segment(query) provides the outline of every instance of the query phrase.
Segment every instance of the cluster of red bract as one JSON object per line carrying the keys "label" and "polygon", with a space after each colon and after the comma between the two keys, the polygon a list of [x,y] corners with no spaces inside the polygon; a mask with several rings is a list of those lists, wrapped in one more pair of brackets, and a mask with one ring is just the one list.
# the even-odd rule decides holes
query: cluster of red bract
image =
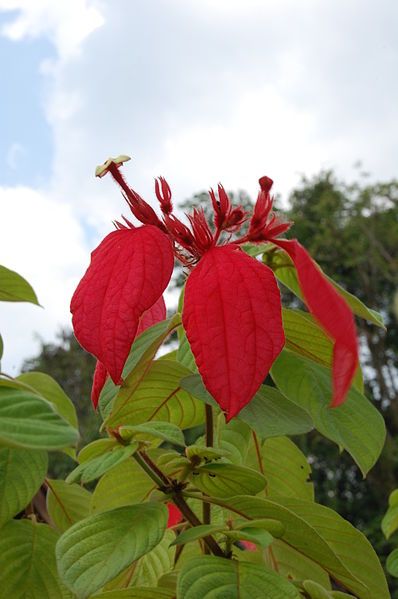
{"label": "cluster of red bract", "polygon": [[[170,188],[163,177],[156,181],[155,192],[160,204],[162,218],[127,184],[120,171],[120,166],[128,157],[108,160],[96,173],[101,177],[108,171],[120,186],[133,215],[143,224],[137,227],[124,217],[124,223],[115,222],[116,230],[109,234],[92,253],[90,265],[74,293],[71,304],[75,335],[82,346],[98,358],[94,379],[92,398],[95,405],[108,374],[117,385],[122,384],[121,375],[134,338],[147,327],[165,318],[166,312],[162,295],[171,278],[175,257],[190,271],[186,282],[182,322],[200,373],[207,389],[230,419],[248,403],[259,388],[284,345],[285,339],[282,325],[280,293],[272,270],[242,251],[240,245],[247,242],[269,242],[283,249],[293,261],[305,301],[310,311],[334,342],[332,407],[344,402],[358,363],[357,340],[352,312],[298,241],[279,238],[291,226],[272,211],[271,178],[260,178],[260,191],[252,214],[248,214],[240,207],[233,207],[223,187],[219,184],[217,192],[209,191],[214,211],[214,226],[210,226],[201,208],[188,215],[189,227],[173,214]],[[244,222],[248,222],[247,234],[231,241],[231,233],[237,234]]]}

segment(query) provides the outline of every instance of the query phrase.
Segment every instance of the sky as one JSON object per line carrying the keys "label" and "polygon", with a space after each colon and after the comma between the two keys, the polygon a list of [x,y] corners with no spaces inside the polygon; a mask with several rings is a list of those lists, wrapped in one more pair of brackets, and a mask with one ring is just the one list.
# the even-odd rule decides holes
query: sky
{"label": "sky", "polygon": [[359,159],[371,178],[381,180],[397,177],[398,121],[398,2],[392,0],[140,0],[0,0],[0,263],[19,272],[32,283],[43,309],[27,304],[0,304],[0,329],[5,345],[2,370],[16,376],[23,360],[38,352],[38,337],[51,342],[60,326],[70,326],[69,302],[74,289],[88,265],[90,252],[112,228],[112,220],[129,213],[111,180],[94,178],[95,166],[110,156],[128,154],[134,158],[124,169],[130,184],[152,203],[154,176],[164,175],[170,183],[176,203],[221,181],[228,190],[246,189],[254,198],[259,177],[266,174],[275,180],[275,190],[286,199],[303,174],[310,176],[328,167],[349,181],[356,177],[354,166]]}

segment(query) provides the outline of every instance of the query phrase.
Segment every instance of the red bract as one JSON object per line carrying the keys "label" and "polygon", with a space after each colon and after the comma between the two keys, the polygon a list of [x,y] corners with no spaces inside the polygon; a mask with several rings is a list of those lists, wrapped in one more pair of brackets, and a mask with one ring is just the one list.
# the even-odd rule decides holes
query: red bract
{"label": "red bract", "polygon": [[[155,191],[162,211],[162,220],[138,194],[128,186],[120,172],[120,165],[129,158],[123,155],[115,160],[110,159],[96,172],[100,177],[109,171],[120,186],[132,212],[145,225],[137,229],[124,217],[124,223],[116,222],[117,231],[108,235],[92,255],[91,265],[79,285],[72,300],[73,322],[77,338],[84,347],[96,355],[100,362],[94,376],[93,399],[95,403],[108,370],[115,383],[119,383],[124,364],[136,332],[165,316],[165,308],[160,297],[171,276],[174,256],[191,271],[187,279],[182,320],[194,356],[205,386],[230,419],[248,403],[259,388],[284,344],[279,291],[272,271],[262,263],[242,252],[239,246],[246,242],[270,242],[287,252],[296,267],[301,288],[309,309],[334,343],[333,362],[333,390],[332,407],[341,404],[345,399],[358,363],[358,354],[353,315],[345,301],[328,281],[298,241],[278,238],[292,226],[273,212],[273,200],[270,194],[272,179],[265,177],[260,178],[260,191],[252,215],[247,215],[241,206],[233,207],[223,187],[218,185],[218,198],[212,190],[210,196],[214,212],[214,227],[208,222],[201,208],[188,215],[189,227],[173,215],[172,194],[168,184],[162,177],[155,183]],[[237,233],[247,218],[249,222],[247,235],[231,241],[231,233]]]}
{"label": "red bract", "polygon": [[358,354],[355,325],[353,314],[344,299],[337,293],[332,284],[328,281],[300,243],[295,240],[274,240],[275,243],[289,254],[297,270],[300,285],[308,308],[334,342],[333,357],[333,396],[331,406],[336,407],[343,403],[358,365]]}
{"label": "red bract", "polygon": [[[136,334],[137,337],[148,328],[156,323],[160,322],[166,318],[166,308],[163,296],[161,296],[153,306],[145,312],[143,314],[140,319]],[[94,407],[96,410],[100,394],[108,376],[108,372],[103,364],[97,360],[97,361],[94,373],[91,394],[91,400]]]}
{"label": "red bract", "polygon": [[167,503],[168,513],[168,517],[167,528],[170,528],[180,523],[183,517],[181,512],[177,506],[176,506],[172,503]]}
{"label": "red bract", "polygon": [[120,229],[109,234],[92,254],[90,266],[76,289],[71,302],[74,331],[79,343],[88,351],[95,355],[109,373],[115,384],[120,384],[124,364],[137,331],[141,315],[158,301],[170,279],[173,267],[173,253],[170,238],[152,224],[133,229]]}
{"label": "red bract", "polygon": [[234,416],[252,399],[284,345],[284,335],[282,326],[280,294],[272,271],[264,265],[243,253],[238,246],[230,244],[222,247],[215,247],[206,253],[188,277],[184,298],[183,324],[200,373],[206,387],[230,419]]}

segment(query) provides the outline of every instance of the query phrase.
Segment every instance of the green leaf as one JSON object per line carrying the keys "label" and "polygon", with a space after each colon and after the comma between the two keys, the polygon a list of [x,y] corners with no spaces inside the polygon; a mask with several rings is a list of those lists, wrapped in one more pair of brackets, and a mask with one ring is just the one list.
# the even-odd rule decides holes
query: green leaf
{"label": "green leaf", "polygon": [[[283,324],[286,340],[286,348],[325,366],[331,368],[333,357],[333,344],[331,340],[310,314],[302,311],[282,308]],[[361,392],[363,392],[363,380],[361,368],[359,365],[356,374],[353,380],[353,385]]]}
{"label": "green leaf", "polygon": [[217,532],[221,532],[226,527],[210,524],[204,524],[189,528],[185,530],[179,534],[177,536],[171,544],[172,546],[177,545],[183,545],[190,542],[203,538]]}
{"label": "green leaf", "polygon": [[256,494],[265,488],[266,482],[265,478],[260,474],[254,470],[245,467],[232,464],[222,463],[211,463],[199,467],[192,472],[192,483],[204,493],[210,496],[217,497],[230,497],[241,493]]}
{"label": "green leaf", "polygon": [[392,576],[397,577],[398,577],[398,549],[396,549],[391,552],[387,558],[386,565],[387,572]]}
{"label": "green leaf", "polygon": [[271,375],[277,386],[289,399],[307,411],[313,420],[316,428],[320,433],[348,451],[356,462],[364,475],[370,470],[377,460],[383,448],[385,437],[385,426],[383,418],[375,407],[361,394],[356,390],[352,388],[345,403],[337,408],[331,409],[329,405],[332,394],[330,372],[324,367],[288,350],[283,350],[271,369]]}
{"label": "green leaf", "polygon": [[55,409],[61,417],[69,423],[73,427],[77,429],[78,427],[78,422],[75,407],[60,385],[49,375],[39,372],[29,372],[19,375],[16,379],[17,381],[21,381],[28,386],[46,400],[55,406]]}
{"label": "green leaf", "polygon": [[173,570],[175,555],[175,548],[170,546],[175,536],[174,532],[170,530],[166,530],[164,537],[156,547],[142,557],[137,564],[134,565],[134,572],[130,582],[130,586],[155,586],[161,578],[163,576],[169,573]]}
{"label": "green leaf", "polygon": [[[303,297],[298,280],[296,270],[291,259],[284,251],[278,250],[272,253],[272,259],[270,263],[266,258],[267,254],[263,254],[266,262],[272,269],[276,277],[292,292],[303,301]],[[347,302],[354,314],[382,328],[385,328],[383,317],[376,311],[367,307],[362,301],[347,291],[332,279],[323,273],[325,277],[336,289],[339,293]],[[323,272],[319,265],[318,268]]]}
{"label": "green leaf", "polygon": [[[301,434],[309,431],[314,427],[311,418],[305,411],[283,395],[278,390],[263,384],[254,397],[240,412],[238,418],[249,425],[262,438],[285,435]],[[185,389],[195,397],[219,409],[216,403],[204,386],[200,375],[190,375],[180,380],[181,387]]]}
{"label": "green leaf", "polygon": [[302,585],[308,596],[312,599],[333,599],[333,597],[328,590],[321,585],[314,581],[310,580],[305,580]]}
{"label": "green leaf", "polygon": [[5,386],[0,386],[0,445],[36,449],[56,450],[75,445],[78,439],[78,431],[57,414],[48,403],[35,394]]}
{"label": "green leaf", "polygon": [[29,520],[11,520],[1,529],[0,542],[1,565],[0,572],[0,596],[5,599],[56,599],[71,599],[70,594],[58,577],[55,556],[55,546],[58,536],[56,532],[45,524],[38,524]]}
{"label": "green leaf", "polygon": [[28,302],[39,305],[37,297],[31,285],[21,276],[19,274],[0,265],[0,301],[19,302]]}
{"label": "green leaf", "polygon": [[142,587],[140,588],[136,587],[134,588],[120,589],[96,594],[91,596],[90,599],[175,599],[175,592],[172,590],[156,587],[148,588],[150,587]]}
{"label": "green leaf", "polygon": [[279,521],[274,519],[264,518],[263,519],[259,518],[261,519],[245,520],[239,524],[235,522],[235,530],[254,528],[264,530],[274,537],[278,538],[282,536],[284,532],[284,528],[283,524]]}
{"label": "green leaf", "polygon": [[274,245],[270,243],[261,243],[257,244],[253,243],[247,243],[241,246],[241,247],[245,253],[246,253],[250,256],[255,257],[260,255],[263,254],[269,250],[274,248]]}
{"label": "green leaf", "polygon": [[250,427],[246,424],[238,419],[233,419],[230,423],[225,423],[225,418],[221,413],[217,419],[216,423],[215,440],[215,444],[219,446],[223,450],[229,454],[229,457],[234,464],[241,465],[245,465],[249,444],[252,434]]}
{"label": "green leaf", "polygon": [[222,599],[251,599],[263,597],[270,599],[299,599],[299,593],[295,586],[275,573],[261,566],[247,562],[232,560],[211,556],[203,556],[189,560],[183,567],[178,581],[177,594],[177,599],[217,598]]}
{"label": "green leaf", "polygon": [[243,496],[230,498],[221,503],[237,514],[251,518],[271,518],[280,520],[286,528],[281,540],[315,562],[360,599],[389,599],[387,584],[378,557],[364,535],[333,511],[313,502],[290,498],[263,499],[258,497]]}
{"label": "green leaf", "polygon": [[91,493],[81,486],[74,484],[68,484],[62,480],[47,480],[48,487],[47,498],[47,509],[53,523],[60,532],[64,532],[71,526],[89,515],[89,511],[91,499]]}
{"label": "green leaf", "polygon": [[137,438],[139,440],[145,439],[149,436],[158,438],[180,446],[185,447],[185,441],[183,433],[176,425],[166,422],[160,422],[151,420],[152,421],[138,425],[121,426],[119,429],[119,433],[123,439]]}
{"label": "green leaf", "polygon": [[[145,370],[145,365],[147,365],[152,361],[163,342],[181,323],[181,316],[177,314],[171,318],[156,324],[146,330],[135,339],[124,367],[122,375],[123,380],[126,380],[129,375],[136,367]],[[101,413],[104,419],[109,414],[113,400],[121,387],[115,385],[109,376],[99,397],[99,405]]]}
{"label": "green leaf", "polygon": [[163,504],[147,503],[145,504],[122,507],[114,510],[89,517],[77,523],[67,530],[60,538],[56,546],[56,554],[59,572],[63,581],[79,598],[84,599],[99,589],[131,563],[150,551],[160,542],[166,529],[168,514],[167,509]]}
{"label": "green leaf", "polygon": [[311,468],[305,456],[293,442],[288,437],[278,437],[265,440],[263,443],[253,443],[247,465],[257,469],[265,475],[267,481],[266,494],[271,497],[276,496],[295,497],[310,500],[314,500],[314,490],[313,485],[309,480],[311,473]]}
{"label": "green leaf", "polygon": [[106,453],[119,445],[118,441],[113,437],[109,438],[97,439],[82,448],[78,455],[79,463],[83,463]]}
{"label": "green leaf", "polygon": [[177,361],[181,363],[185,367],[192,372],[197,372],[197,368],[196,364],[195,359],[191,350],[190,345],[184,330],[182,326],[178,330],[178,335],[179,345],[176,356]]}
{"label": "green leaf", "polygon": [[210,461],[217,460],[223,457],[230,457],[231,453],[227,450],[223,450],[218,448],[212,447],[208,447],[200,445],[192,445],[187,447],[185,452],[187,457],[190,459],[194,456],[198,456],[202,460],[206,461]]}
{"label": "green leaf", "polygon": [[122,462],[128,459],[138,448],[138,443],[135,442],[127,446],[119,446],[109,451],[90,460],[85,461],[78,466],[70,473],[66,479],[67,484],[68,483],[80,482],[84,484],[101,477],[104,474]]}
{"label": "green leaf", "polygon": [[390,494],[389,501],[389,506],[387,511],[383,518],[381,525],[382,530],[384,534],[387,539],[398,529],[398,489],[396,489]]}
{"label": "green leaf", "polygon": [[310,577],[324,588],[330,589],[331,585],[328,573],[317,563],[309,558],[305,555],[289,545],[277,539],[272,543],[272,557],[267,555],[267,560],[270,566],[274,568],[273,559],[276,563],[280,574],[289,579],[296,580],[304,580]]}
{"label": "green leaf", "polygon": [[242,540],[251,542],[263,548],[268,547],[274,540],[272,535],[267,531],[261,528],[249,527],[245,527],[238,530],[232,530],[224,532],[226,536],[231,538],[234,540]]}
{"label": "green leaf", "polygon": [[123,425],[135,425],[154,420],[163,420],[184,429],[196,426],[204,422],[204,406],[180,386],[180,380],[190,373],[180,364],[173,361],[160,360],[139,366],[129,375],[114,401],[112,409],[104,425],[111,428]]}
{"label": "green leaf", "polygon": [[[99,481],[92,495],[91,511],[95,513],[107,511],[118,507],[130,505],[147,499],[152,490],[155,488],[155,484],[137,463],[133,460],[128,460],[120,464],[105,474]],[[151,453],[148,454],[152,457]]]}
{"label": "green leaf", "polygon": [[0,527],[9,520],[25,508],[37,492],[46,475],[48,463],[48,456],[46,451],[32,451],[16,448],[0,448]]}

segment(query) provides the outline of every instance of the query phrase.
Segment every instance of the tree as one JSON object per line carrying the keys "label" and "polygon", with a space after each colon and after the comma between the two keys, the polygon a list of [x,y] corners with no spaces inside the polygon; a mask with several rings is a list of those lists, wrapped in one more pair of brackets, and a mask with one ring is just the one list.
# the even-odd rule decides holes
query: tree
{"label": "tree", "polygon": [[326,273],[332,274],[336,280],[365,303],[383,314],[386,331],[358,318],[357,324],[360,335],[361,357],[366,391],[384,417],[387,429],[387,441],[381,457],[365,481],[346,455],[339,456],[326,442],[315,435],[306,440],[306,449],[314,461],[313,474],[320,502],[331,506],[348,519],[365,530],[381,552],[386,553],[389,547],[380,534],[380,522],[386,507],[386,496],[395,488],[398,471],[398,323],[392,307],[398,279],[398,181],[370,184],[362,180],[350,185],[338,180],[332,172],[325,170],[311,179],[303,177],[300,186],[290,194],[289,218],[293,219],[295,233],[310,250]]}

